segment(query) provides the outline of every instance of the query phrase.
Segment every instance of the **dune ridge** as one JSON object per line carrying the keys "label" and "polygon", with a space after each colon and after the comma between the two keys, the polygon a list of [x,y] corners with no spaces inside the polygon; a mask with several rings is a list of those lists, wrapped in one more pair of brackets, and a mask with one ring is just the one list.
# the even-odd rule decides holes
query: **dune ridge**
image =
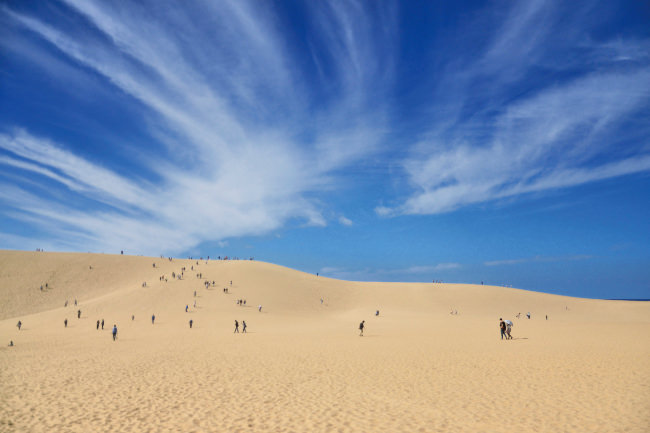
{"label": "dune ridge", "polygon": [[[500,287],[457,284],[369,283],[332,280],[264,262],[173,259],[100,254],[0,251],[0,432],[91,431],[312,431],[333,432],[494,431],[505,428],[523,431],[619,431],[642,432],[650,431],[650,303],[580,299]],[[514,320],[513,341],[499,340],[498,317]],[[247,334],[234,334],[233,320],[248,322]],[[365,337],[359,337],[358,323],[366,320]],[[114,323],[119,329],[116,343],[109,332]],[[105,319],[105,329],[96,329],[96,320]],[[531,320],[514,316],[531,311]],[[181,280],[171,278],[172,273],[184,272]]]}

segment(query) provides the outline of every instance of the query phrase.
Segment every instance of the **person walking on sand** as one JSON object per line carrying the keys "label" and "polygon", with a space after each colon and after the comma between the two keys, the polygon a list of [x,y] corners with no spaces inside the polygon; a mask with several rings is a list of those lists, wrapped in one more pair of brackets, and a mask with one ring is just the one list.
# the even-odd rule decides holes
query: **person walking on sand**
{"label": "person walking on sand", "polygon": [[154,324],[155,320],[155,315],[152,315],[151,319],[152,323],[152,325]]}
{"label": "person walking on sand", "polygon": [[237,320],[235,320],[235,326],[234,333],[239,333],[239,324]]}
{"label": "person walking on sand", "polygon": [[78,319],[79,319],[81,314],[81,310],[79,309],[77,313]]}
{"label": "person walking on sand", "polygon": [[67,328],[68,320],[66,319],[68,318],[64,319],[64,327]]}
{"label": "person walking on sand", "polygon": [[193,326],[193,321],[191,318],[189,321],[189,324],[190,330]]}
{"label": "person walking on sand", "polygon": [[185,311],[187,314],[188,310],[189,306],[187,305],[186,304]]}
{"label": "person walking on sand", "polygon": [[100,320],[97,320],[96,325],[96,330],[99,330],[100,322]]}
{"label": "person walking on sand", "polygon": [[113,342],[114,341],[116,341],[117,333],[117,328],[115,324],[114,325],[112,331]]}
{"label": "person walking on sand", "polygon": [[101,322],[101,328],[103,331],[104,327],[104,319],[102,319]]}
{"label": "person walking on sand", "polygon": [[246,332],[247,325],[244,319],[242,322],[243,329],[242,327],[242,333],[246,333],[247,331]]}
{"label": "person walking on sand", "polygon": [[513,325],[511,321],[507,320],[506,323],[506,335],[507,339],[513,339],[513,337],[511,335],[511,330]]}
{"label": "person walking on sand", "polygon": [[505,335],[506,329],[506,325],[502,318],[498,319],[500,320],[499,324],[500,328],[501,337],[502,341]]}
{"label": "person walking on sand", "polygon": [[20,320],[16,323],[18,324],[16,325],[19,331],[20,331],[20,330],[22,326],[22,322]]}
{"label": "person walking on sand", "polygon": [[360,336],[363,336],[363,333],[365,325],[365,320],[364,320],[360,323],[359,328],[360,332]]}

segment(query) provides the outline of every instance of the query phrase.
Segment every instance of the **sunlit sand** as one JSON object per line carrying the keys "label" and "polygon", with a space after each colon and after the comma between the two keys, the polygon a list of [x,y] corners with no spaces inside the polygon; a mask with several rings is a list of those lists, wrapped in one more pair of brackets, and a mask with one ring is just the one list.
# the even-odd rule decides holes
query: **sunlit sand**
{"label": "sunlit sand", "polygon": [[[258,261],[179,260],[115,255],[0,251],[0,432],[432,432],[443,431],[458,432],[650,432],[650,303],[580,299],[498,287],[454,284],[356,283],[329,279]],[[513,321],[513,341],[500,340],[499,317]],[[247,333],[234,333],[234,320],[247,321]],[[110,334],[114,324],[119,328],[115,343]],[[365,319],[364,337],[360,337],[358,326]],[[96,329],[96,321],[104,319],[104,329]],[[182,280],[171,279],[184,268]]]}

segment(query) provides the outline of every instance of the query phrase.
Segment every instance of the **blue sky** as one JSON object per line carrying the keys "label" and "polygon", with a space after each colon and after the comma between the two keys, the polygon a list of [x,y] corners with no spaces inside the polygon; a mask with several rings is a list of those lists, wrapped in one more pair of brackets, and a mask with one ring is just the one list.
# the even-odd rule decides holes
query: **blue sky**
{"label": "blue sky", "polygon": [[180,2],[63,0],[7,2],[0,4],[0,248],[187,256],[225,255],[256,258],[331,277],[357,280],[479,282],[585,297],[650,299],[650,5],[636,1],[417,2],[291,1],[278,2],[210,1]]}

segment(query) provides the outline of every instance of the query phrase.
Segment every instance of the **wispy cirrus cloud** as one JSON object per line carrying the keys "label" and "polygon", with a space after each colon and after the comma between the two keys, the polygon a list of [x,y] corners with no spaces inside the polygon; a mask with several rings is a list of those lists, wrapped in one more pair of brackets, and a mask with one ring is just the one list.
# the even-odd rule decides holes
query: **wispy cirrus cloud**
{"label": "wispy cirrus cloud", "polygon": [[353,224],[353,222],[348,218],[344,216],[340,216],[338,219],[338,220],[341,225],[348,226],[352,226]]}
{"label": "wispy cirrus cloud", "polygon": [[494,261],[488,261],[484,262],[484,266],[494,266],[513,265],[529,263],[538,263],[553,262],[570,261],[587,260],[594,257],[591,255],[574,255],[570,256],[555,257],[547,256],[537,256],[525,258],[513,259],[498,260]]}
{"label": "wispy cirrus cloud", "polygon": [[[31,47],[21,41],[36,38],[75,65],[79,75],[100,75],[102,87],[114,87],[140,105],[150,149],[115,143],[136,157],[132,171],[117,166],[123,154],[112,161],[96,161],[75,151],[76,146],[13,126],[0,136],[0,163],[44,186],[57,190],[58,198],[41,195],[26,185],[2,196],[6,209],[57,237],[73,226],[78,232],[74,239],[65,239],[70,248],[108,250],[128,249],[152,254],[187,249],[202,241],[264,233],[282,226],[291,219],[300,219],[311,225],[327,225],[321,204],[312,194],[337,186],[336,172],[377,151],[384,130],[377,125],[383,117],[381,106],[370,106],[368,88],[374,87],[372,76],[378,65],[367,60],[377,57],[370,17],[362,5],[322,5],[307,12],[324,20],[314,22],[312,57],[326,57],[329,68],[320,72],[333,86],[320,96],[331,102],[310,107],[313,87],[310,67],[293,54],[291,36],[282,32],[281,17],[268,5],[236,1],[179,6],[174,3],[143,4],[64,0],[65,14],[77,14],[72,26],[50,21],[4,6],[0,12],[22,36],[6,40],[2,43]],[[51,56],[38,56],[44,50],[30,52],[29,60],[46,69],[52,65]],[[333,40],[348,56],[334,56],[330,51]],[[64,73],[56,77],[72,88],[75,82],[65,82]],[[389,16],[383,29],[390,32]],[[389,59],[382,70],[390,70]]]}
{"label": "wispy cirrus cloud", "polygon": [[[342,196],[358,197],[359,208],[385,202],[375,212],[384,216],[449,212],[472,205],[650,171],[650,128],[648,124],[650,67],[649,41],[625,34],[606,37],[596,31],[605,16],[593,1],[570,6],[558,1],[536,0],[460,13],[453,24],[420,31],[421,17],[403,14],[411,5],[394,2],[307,2],[294,4],[235,1],[177,3],[165,1],[117,2],[58,0],[42,8],[18,3],[0,7],[0,49],[16,66],[11,82],[19,82],[19,72],[39,70],[43,82],[26,80],[24,95],[35,101],[30,107],[50,106],[50,112],[71,112],[63,121],[29,113],[0,120],[0,214],[19,225],[24,222],[52,241],[69,249],[113,251],[123,249],[152,254],[183,251],[207,240],[216,245],[227,238],[265,233],[299,221],[299,226],[324,226],[332,222],[357,229],[359,217],[335,208]],[[398,270],[405,276],[459,269],[444,263]],[[55,92],[40,99],[40,85]]]}
{"label": "wispy cirrus cloud", "polygon": [[436,275],[443,274],[461,269],[462,265],[458,263],[440,263],[433,265],[424,265],[412,266],[404,268],[395,268],[389,269],[385,268],[377,269],[367,267],[359,269],[353,269],[345,267],[324,267],[320,269],[320,274],[327,277],[345,280],[366,281],[373,281],[400,278],[423,280],[429,281],[432,275]]}
{"label": "wispy cirrus cloud", "polygon": [[[482,54],[475,60],[464,59],[445,70],[433,97],[436,104],[432,126],[411,148],[411,154],[400,163],[408,179],[409,196],[403,201],[376,208],[378,215],[433,214],[453,211],[461,207],[529,193],[553,190],[650,170],[649,125],[642,120],[650,105],[650,59],[647,54],[648,40],[594,42],[587,36],[591,25],[579,11],[567,11],[559,2],[534,1],[516,4],[497,27]],[[595,5],[585,3],[579,10],[590,11]],[[549,81],[549,75],[558,77]]]}

